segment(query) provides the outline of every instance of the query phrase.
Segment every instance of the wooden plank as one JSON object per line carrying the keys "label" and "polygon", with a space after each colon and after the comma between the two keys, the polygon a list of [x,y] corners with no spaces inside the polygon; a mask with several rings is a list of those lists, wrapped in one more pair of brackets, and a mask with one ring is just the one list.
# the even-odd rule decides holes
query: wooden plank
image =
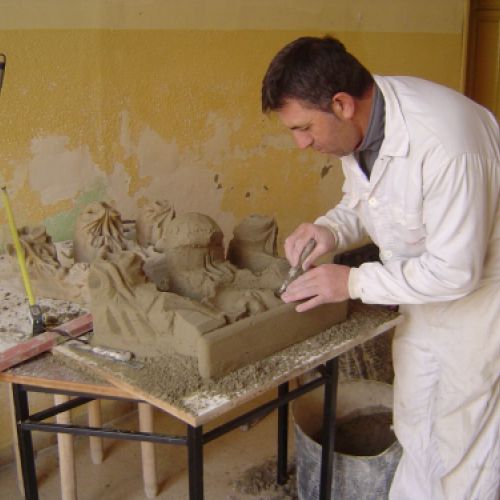
{"label": "wooden plank", "polygon": [[45,389],[57,389],[74,392],[85,393],[89,395],[119,397],[133,399],[131,395],[109,383],[91,371],[83,369],[81,364],[73,366],[64,362],[49,352],[10,369],[4,372],[0,372],[0,382],[22,384]]}
{"label": "wooden plank", "polygon": [[[70,434],[57,433],[59,467],[60,474],[61,496],[62,500],[77,500],[77,495],[76,472],[74,450],[74,436]],[[56,415],[56,423],[66,425],[71,425],[71,417],[70,410]],[[54,394],[54,405],[63,404],[70,401],[70,397],[66,395]]]}
{"label": "wooden plank", "polygon": [[134,396],[112,384],[108,384],[104,380],[102,385],[98,384],[64,381],[42,377],[26,376],[13,374],[8,372],[0,373],[0,381],[11,383],[28,385],[35,387],[73,392],[84,393],[93,396],[107,396],[135,400]]}
{"label": "wooden plank", "polygon": [[71,337],[77,337],[92,330],[92,315],[89,313],[74,319],[56,328],[30,338],[26,340],[22,340],[17,343],[14,340],[14,345],[8,347],[0,353],[0,372],[8,369],[22,362],[32,358],[42,353],[51,350],[63,337],[56,331],[59,331]]}
{"label": "wooden plank", "polygon": [[53,332],[46,332],[31,338],[11,347],[0,353],[0,371],[3,371],[24,361],[32,358],[51,349],[55,346],[57,339],[59,335]]}
{"label": "wooden plank", "polygon": [[12,443],[14,451],[16,467],[17,486],[22,497],[25,497],[25,491],[24,487],[21,461],[18,438],[17,429],[17,424],[15,412],[15,407],[12,388],[12,384],[8,384],[9,404],[9,410],[11,421]]}
{"label": "wooden plank", "polygon": [[55,328],[50,329],[49,331],[62,332],[66,334],[71,337],[77,337],[83,334],[91,331],[93,327],[93,319],[91,313],[88,313],[73,319]]}
{"label": "wooden plank", "polygon": [[138,387],[134,382],[133,376],[128,380],[123,380],[119,377],[115,376],[106,369],[105,365],[122,363],[126,366],[126,362],[119,362],[109,361],[100,356],[87,351],[80,351],[64,345],[59,345],[53,349],[54,354],[60,354],[66,356],[90,369],[114,386],[126,392],[138,401],[146,401],[160,409],[162,409],[171,415],[191,425],[195,425],[196,421],[190,414],[174,406],[163,400],[152,395]]}
{"label": "wooden plank", "polygon": [[[93,464],[97,465],[102,463],[104,459],[103,438],[95,436],[90,436],[89,439],[90,455]],[[98,399],[88,403],[87,407],[88,409],[88,421],[89,427],[100,428],[102,427],[102,422],[101,401]]]}
{"label": "wooden plank", "polygon": [[[204,424],[261,395],[280,384],[303,374],[333,358],[392,328],[400,322],[402,318],[399,314],[371,306],[356,305],[354,312],[345,322],[334,326],[329,330],[307,340],[276,353],[255,364],[259,366],[256,373],[244,368],[194,390],[189,389],[190,385],[180,372],[176,372],[177,387],[188,387],[182,396],[169,394],[167,386],[152,388],[148,381],[152,378],[161,379],[165,374],[165,364],[158,365],[157,371],[148,367],[149,379],[145,380],[139,369],[133,369],[125,363],[113,362],[87,352],[78,351],[64,345],[55,348],[54,352],[67,356],[90,369],[109,382],[139,399],[145,401],[190,425],[197,426]],[[226,383],[232,377],[230,384]]]}
{"label": "wooden plank", "polygon": [[[158,493],[158,484],[156,466],[155,444],[151,442],[141,442],[142,471],[143,473],[144,491],[147,498],[155,498]],[[154,409],[149,403],[138,403],[139,425],[140,432],[145,432],[154,433]]]}

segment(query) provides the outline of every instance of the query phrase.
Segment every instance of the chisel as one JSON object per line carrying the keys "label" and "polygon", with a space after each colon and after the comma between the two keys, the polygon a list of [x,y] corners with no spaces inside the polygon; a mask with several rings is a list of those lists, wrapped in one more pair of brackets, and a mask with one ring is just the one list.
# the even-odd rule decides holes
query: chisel
{"label": "chisel", "polygon": [[297,265],[290,268],[288,275],[278,290],[276,290],[275,295],[279,297],[285,292],[289,284],[304,272],[303,271],[302,266],[304,262],[314,249],[316,245],[316,241],[314,239],[310,239],[309,241],[303,249],[300,256],[299,261]]}

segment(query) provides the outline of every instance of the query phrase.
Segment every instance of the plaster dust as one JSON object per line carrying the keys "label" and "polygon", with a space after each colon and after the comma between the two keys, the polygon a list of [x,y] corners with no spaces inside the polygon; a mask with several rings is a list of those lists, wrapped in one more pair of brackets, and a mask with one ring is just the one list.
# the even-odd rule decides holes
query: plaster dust
{"label": "plaster dust", "polygon": [[[32,338],[32,324],[29,314],[29,303],[23,291],[19,291],[13,282],[1,282],[0,287],[0,353],[10,348]],[[41,308],[46,326],[52,327],[62,324],[88,312],[77,304],[68,301],[49,299],[41,299],[36,302]],[[53,356],[43,356],[43,363],[30,365],[30,371],[23,374],[37,376],[41,374],[40,370],[48,368],[57,368],[57,372],[63,381],[67,379],[67,375],[64,375],[61,361],[56,361]],[[95,375],[91,373],[87,376],[92,380],[97,379]]]}
{"label": "plaster dust", "polygon": [[[3,337],[7,339],[9,336],[20,339],[24,336],[28,336],[32,334],[32,325],[29,313],[29,303],[24,291],[18,289],[17,283],[3,281],[0,285],[0,332],[7,332]],[[79,305],[68,301],[42,298],[36,301],[42,311],[46,325],[51,326],[59,325],[84,314],[89,311]]]}
{"label": "plaster dust", "polygon": [[195,359],[191,357],[165,354],[161,356],[144,359],[143,368],[135,368],[123,363],[110,361],[87,352],[74,351],[78,358],[91,367],[95,365],[109,375],[109,379],[124,383],[136,389],[145,399],[158,400],[182,410],[196,417],[206,416],[216,408],[220,408],[244,394],[252,392],[258,393],[285,373],[289,373],[296,369],[302,369],[306,363],[313,363],[364,332],[368,335],[398,317],[397,313],[381,308],[370,307],[370,315],[357,304],[353,304],[345,322],[337,324],[314,336],[288,347],[265,358],[236,370],[215,380],[203,379],[198,372]]}
{"label": "plaster dust", "polygon": [[93,372],[83,365],[80,365],[69,359],[62,356],[55,356],[50,353],[44,353],[29,361],[29,363],[24,363],[9,369],[9,375],[17,375],[25,377],[46,378],[48,377],[57,379],[59,381],[100,385],[106,385],[107,383]]}
{"label": "plaster dust", "polygon": [[[277,484],[276,480],[277,474],[277,461],[276,457],[271,457],[263,462],[248,469],[233,483],[233,487],[236,492],[241,495],[259,495],[259,499],[264,500],[298,500],[296,480],[296,470],[295,463],[291,462],[288,467],[288,479],[286,483],[282,485]],[[229,496],[229,500],[235,500],[242,497]]]}

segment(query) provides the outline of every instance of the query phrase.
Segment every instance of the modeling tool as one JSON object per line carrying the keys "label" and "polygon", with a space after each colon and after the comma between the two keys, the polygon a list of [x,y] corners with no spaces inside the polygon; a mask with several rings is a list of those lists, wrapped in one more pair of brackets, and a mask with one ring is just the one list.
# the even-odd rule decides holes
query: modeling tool
{"label": "modeling tool", "polygon": [[288,275],[281,286],[275,293],[278,297],[282,295],[286,290],[289,284],[302,274],[303,272],[302,266],[304,262],[314,249],[316,245],[316,241],[314,239],[310,239],[309,241],[303,249],[299,258],[299,261],[297,265],[290,268]]}
{"label": "modeling tool", "polygon": [[[53,351],[54,354],[61,354],[73,358],[77,354],[75,351],[89,352],[110,361],[121,363],[125,364],[128,368],[136,369],[140,369],[144,368],[144,362],[136,359],[134,353],[125,350],[110,348],[105,346],[91,345],[86,342],[74,341],[79,339],[75,339],[58,346]],[[98,358],[94,358],[95,361]]]}
{"label": "modeling tool", "polygon": [[77,349],[89,352],[117,361],[127,362],[131,361],[133,357],[133,353],[129,351],[110,348],[102,346],[94,346],[86,343],[71,341],[66,345],[68,345]]}
{"label": "modeling tool", "polygon": [[27,296],[29,304],[29,311],[33,326],[33,335],[37,335],[45,331],[45,327],[41,310],[41,308],[36,304],[26,264],[25,253],[20,241],[9,199],[7,193],[6,187],[5,186],[1,188],[3,200],[7,215],[9,225],[16,253],[17,258],[21,273],[23,283]]}

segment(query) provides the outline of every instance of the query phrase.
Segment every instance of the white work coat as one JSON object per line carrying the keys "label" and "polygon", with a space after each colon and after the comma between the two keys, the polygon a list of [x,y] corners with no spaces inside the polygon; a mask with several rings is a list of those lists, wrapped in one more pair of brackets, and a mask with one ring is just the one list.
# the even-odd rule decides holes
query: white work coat
{"label": "white work coat", "polygon": [[500,446],[498,435],[500,424],[499,386],[500,362],[500,141],[498,124],[489,112],[456,92],[417,78],[375,76],[376,82],[383,94],[386,108],[385,137],[368,180],[352,155],[342,158],[345,181],[341,203],[315,222],[333,230],[340,249],[351,246],[368,234],[379,247],[381,263],[365,263],[350,272],[349,295],[366,303],[400,304],[406,319],[396,333],[393,350],[395,377],[394,428],[405,451],[390,492],[393,499],[496,499],[499,478]]}

